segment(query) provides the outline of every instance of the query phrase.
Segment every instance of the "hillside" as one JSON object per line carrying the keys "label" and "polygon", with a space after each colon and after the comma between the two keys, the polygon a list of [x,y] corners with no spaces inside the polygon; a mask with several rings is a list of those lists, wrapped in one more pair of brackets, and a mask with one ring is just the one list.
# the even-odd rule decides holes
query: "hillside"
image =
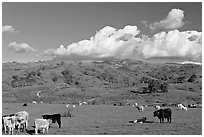
{"label": "hillside", "polygon": [[[35,62],[31,63],[19,63],[15,62],[9,63],[3,63],[2,68],[2,98],[3,102],[32,102],[32,100],[39,102],[41,100],[46,103],[76,103],[82,100],[86,101],[90,100],[90,104],[113,104],[118,103],[122,104],[128,101],[135,100],[142,103],[175,103],[179,102],[190,103],[202,103],[202,66],[193,64],[165,64],[153,63],[141,61],[115,58],[110,58],[99,61],[64,61],[56,60]],[[40,99],[36,94],[39,91],[42,91]]]}

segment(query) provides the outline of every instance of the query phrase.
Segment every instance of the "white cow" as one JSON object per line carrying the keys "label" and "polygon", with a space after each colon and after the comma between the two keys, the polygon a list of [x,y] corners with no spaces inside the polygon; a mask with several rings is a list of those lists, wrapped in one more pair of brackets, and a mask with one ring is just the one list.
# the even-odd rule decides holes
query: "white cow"
{"label": "white cow", "polygon": [[36,95],[39,97],[40,97],[40,95],[41,91],[38,91]]}
{"label": "white cow", "polygon": [[80,107],[82,105],[84,104],[81,102],[79,102]]}
{"label": "white cow", "polygon": [[70,105],[71,104],[67,104],[66,107],[68,108]]}
{"label": "white cow", "polygon": [[88,103],[87,102],[83,102],[83,105],[88,105]]}
{"label": "white cow", "polygon": [[186,107],[182,104],[178,104],[178,107],[182,110],[186,110],[187,111],[188,110],[187,107]]}
{"label": "white cow", "polygon": [[44,135],[45,133],[45,129],[48,134],[48,132],[49,126],[51,121],[46,119],[36,119],[34,120],[35,134],[38,134],[38,130],[42,129],[43,133]]}
{"label": "white cow", "polygon": [[144,109],[144,107],[142,106],[138,106],[137,102],[136,104],[135,102],[135,106],[141,113]]}
{"label": "white cow", "polygon": [[29,113],[25,111],[19,111],[21,112],[17,112],[15,115],[16,119],[16,123],[18,131],[20,131],[21,126],[23,126],[23,130],[27,130],[28,128]]}
{"label": "white cow", "polygon": [[36,101],[32,101],[32,104],[36,104],[37,102]]}
{"label": "white cow", "polygon": [[6,117],[2,117],[4,129],[5,135],[7,131],[8,128],[8,134],[13,134],[14,133],[15,125],[16,117],[14,116],[4,116]]}

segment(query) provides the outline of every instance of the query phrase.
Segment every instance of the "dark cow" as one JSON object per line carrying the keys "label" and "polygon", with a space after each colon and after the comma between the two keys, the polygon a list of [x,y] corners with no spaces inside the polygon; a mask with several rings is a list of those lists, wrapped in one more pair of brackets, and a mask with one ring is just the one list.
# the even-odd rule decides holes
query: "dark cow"
{"label": "dark cow", "polygon": [[43,117],[41,118],[46,119],[50,119],[51,121],[51,123],[56,123],[57,122],[59,126],[60,129],[61,127],[61,114],[46,114],[41,116]]}
{"label": "dark cow", "polygon": [[172,113],[170,108],[165,108],[167,109],[160,109],[156,111],[153,112],[155,118],[157,115],[158,119],[159,117],[160,123],[164,123],[164,119],[167,119],[167,123],[171,123],[171,119]]}
{"label": "dark cow", "polygon": [[29,106],[27,105],[29,104],[25,103],[21,106]]}

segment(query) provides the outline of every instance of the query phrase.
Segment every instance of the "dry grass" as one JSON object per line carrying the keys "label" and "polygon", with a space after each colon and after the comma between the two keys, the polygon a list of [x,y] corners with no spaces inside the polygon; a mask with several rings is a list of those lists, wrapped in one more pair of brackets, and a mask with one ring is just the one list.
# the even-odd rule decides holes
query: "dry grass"
{"label": "dry grass", "polygon": [[[52,124],[49,130],[49,135],[98,135],[102,134],[115,135],[170,135],[174,134],[179,135],[202,135],[202,109],[198,108],[193,109],[193,108],[187,111],[183,111],[176,108],[178,107],[171,107],[173,116],[172,123],[168,123],[160,124],[158,119],[153,116],[154,107],[148,107],[144,109],[144,112],[138,112],[134,107],[126,106],[99,105],[98,105],[88,105],[84,106],[79,106],[75,107],[71,113],[75,117],[62,117],[62,128],[58,128],[58,124]],[[69,111],[65,111],[65,107],[64,104],[30,104],[26,107],[24,107],[20,104],[16,103],[3,103],[3,114],[15,113],[21,110],[28,111],[30,115],[29,124],[29,132],[25,133],[25,132],[16,133],[14,134],[23,135],[34,134],[32,125],[35,118],[41,117],[41,114],[65,112],[64,116],[68,116]],[[140,124],[141,123],[134,124],[130,122],[134,120],[142,117],[146,116],[148,121],[155,121],[152,123],[146,123]],[[8,107],[10,109],[5,110],[4,107]]]}

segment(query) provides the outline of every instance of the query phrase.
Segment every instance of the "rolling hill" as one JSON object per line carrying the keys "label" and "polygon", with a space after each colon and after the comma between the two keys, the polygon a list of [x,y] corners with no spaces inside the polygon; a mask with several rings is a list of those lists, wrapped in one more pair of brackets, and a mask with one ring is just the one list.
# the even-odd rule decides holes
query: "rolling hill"
{"label": "rolling hill", "polygon": [[[38,102],[42,101],[45,103],[71,103],[75,104],[79,101],[90,101],[90,104],[113,104],[118,103],[123,104],[129,101],[136,100],[142,103],[161,103],[166,104],[182,102],[185,104],[194,103],[202,103],[202,65],[190,64],[181,64],[169,63],[171,64],[164,63],[136,60],[113,58],[108,58],[101,60],[74,61],[60,60],[54,60],[25,63],[11,62],[2,64],[2,102],[31,102],[34,100]],[[41,97],[36,96],[36,92],[41,91]]]}

